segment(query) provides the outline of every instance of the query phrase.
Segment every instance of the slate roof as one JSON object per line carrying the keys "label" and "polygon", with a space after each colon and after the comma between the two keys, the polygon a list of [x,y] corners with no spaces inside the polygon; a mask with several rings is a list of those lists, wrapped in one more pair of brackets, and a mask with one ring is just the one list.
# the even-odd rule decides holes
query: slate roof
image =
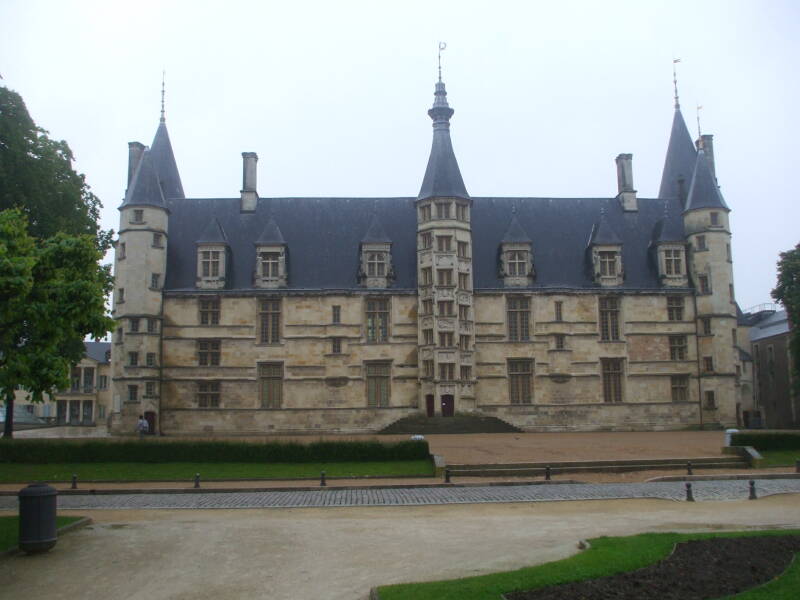
{"label": "slate roof", "polygon": [[697,153],[680,109],[676,107],[672,125],[659,193],[659,198],[680,198],[680,187],[677,180],[683,179],[683,193],[687,193],[695,167]]}
{"label": "slate roof", "polygon": [[369,227],[364,237],[361,241],[363,243],[384,243],[391,242],[391,240],[383,228],[376,214],[373,213]]}
{"label": "slate roof", "polygon": [[106,353],[111,350],[111,342],[84,342],[87,357],[92,359],[100,363],[107,363],[111,362],[106,358]]}
{"label": "slate roof", "polygon": [[685,234],[682,223],[682,219],[675,215],[671,215],[671,204],[667,200],[664,204],[664,215],[656,224],[653,233],[653,244],[675,242],[685,243]]}
{"label": "slate roof", "polygon": [[452,146],[449,129],[449,120],[454,112],[447,102],[445,84],[439,80],[436,85],[434,106],[427,112],[433,120],[433,140],[428,162],[418,198],[422,199],[434,197],[456,197],[469,199]]}
{"label": "slate roof", "polygon": [[285,244],[285,239],[280,229],[275,220],[274,216],[270,215],[264,228],[260,236],[255,241],[256,244],[265,245],[281,245]]}
{"label": "slate roof", "polygon": [[515,213],[512,216],[509,226],[501,241],[507,243],[529,243],[532,241],[520,224]]}
{"label": "slate roof", "polygon": [[199,244],[205,243],[210,244],[227,244],[227,237],[218,220],[214,217],[209,223],[195,242]]}
{"label": "slate roof", "polygon": [[774,313],[761,321],[750,329],[750,341],[755,342],[767,338],[783,334],[788,334],[789,330],[789,326],[787,314],[785,310],[781,310]]}
{"label": "slate roof", "polygon": [[165,199],[158,179],[158,175],[155,167],[151,152],[147,149],[144,153],[135,171],[121,207],[148,205],[161,207],[165,206]]}
{"label": "slate roof", "polygon": [[700,150],[697,154],[696,164],[685,206],[685,211],[689,211],[704,208],[717,208],[725,210],[729,210],[722,196],[716,181],[712,173],[704,151]]}
{"label": "slate roof", "polygon": [[156,165],[158,176],[163,192],[165,198],[181,198],[185,197],[184,191],[165,122],[162,120],[159,125],[152,144],[150,150],[155,165]]}
{"label": "slate roof", "polygon": [[591,245],[619,245],[623,243],[622,241],[608,222],[605,215],[605,210],[601,210],[599,221],[593,226],[590,241]]}
{"label": "slate roof", "polygon": [[[170,210],[168,257],[165,290],[195,292],[196,239],[210,221],[216,218],[227,235],[231,256],[229,290],[251,290],[256,258],[254,244],[272,217],[288,247],[288,290],[365,290],[358,284],[359,250],[364,231],[368,231],[373,217],[380,221],[392,243],[392,259],[396,277],[391,290],[416,291],[416,198],[260,198],[254,213],[241,213],[239,197],[222,199],[174,199],[166,202]],[[531,238],[536,277],[529,289],[598,289],[586,267],[585,256],[586,243],[603,210],[608,225],[622,243],[625,279],[622,285],[608,290],[662,290],[649,248],[655,223],[664,218],[663,200],[641,198],[637,212],[625,212],[615,198],[505,198],[473,197],[472,218],[474,285],[476,290],[503,289],[503,280],[499,277],[498,250],[513,218]],[[681,216],[675,212],[668,216],[670,229],[683,230]]]}

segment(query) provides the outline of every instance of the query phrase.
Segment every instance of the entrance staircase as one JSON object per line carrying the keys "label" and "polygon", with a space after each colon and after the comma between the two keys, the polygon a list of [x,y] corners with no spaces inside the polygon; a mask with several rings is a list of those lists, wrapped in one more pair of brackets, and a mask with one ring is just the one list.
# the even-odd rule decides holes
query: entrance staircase
{"label": "entrance staircase", "polygon": [[396,421],[378,433],[385,434],[421,434],[425,435],[438,434],[464,434],[487,433],[517,433],[521,430],[495,417],[460,415],[449,417],[428,417],[424,415],[412,415]]}
{"label": "entrance staircase", "polygon": [[544,476],[549,466],[551,475],[571,473],[576,474],[594,472],[614,473],[653,470],[683,470],[686,474],[689,461],[692,469],[742,469],[750,467],[747,460],[738,456],[727,456],[723,457],[704,457],[689,459],[655,459],[609,460],[569,462],[491,464],[447,464],[451,476],[472,477],[533,477]]}

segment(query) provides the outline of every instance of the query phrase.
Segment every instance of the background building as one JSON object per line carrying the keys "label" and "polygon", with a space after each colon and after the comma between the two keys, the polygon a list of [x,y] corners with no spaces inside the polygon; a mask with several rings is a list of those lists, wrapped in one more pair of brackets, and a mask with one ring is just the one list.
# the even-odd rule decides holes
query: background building
{"label": "background building", "polygon": [[23,424],[26,415],[40,419],[47,423],[62,425],[106,426],[111,412],[111,344],[107,342],[85,342],[86,354],[80,362],[70,369],[70,386],[52,395],[45,395],[45,401],[41,403],[31,402],[27,393],[20,389],[15,392],[15,424],[17,414],[23,419],[18,424]]}
{"label": "background building", "polygon": [[617,195],[593,198],[516,198],[470,197],[460,172],[450,139],[451,108],[441,79],[429,115],[433,121],[433,144],[418,196],[401,198],[259,198],[256,183],[257,154],[243,152],[243,186],[238,197],[186,199],[163,115],[150,149],[135,141],[129,145],[128,187],[122,204],[115,267],[113,370],[114,431],[132,433],[138,414],[146,415],[153,431],[171,434],[376,431],[406,415],[470,413],[495,416],[529,430],[652,429],[735,425],[737,421],[739,352],[727,206],[716,182],[712,135],[703,135],[693,144],[677,100],[658,199],[637,198],[630,153],[617,156]]}

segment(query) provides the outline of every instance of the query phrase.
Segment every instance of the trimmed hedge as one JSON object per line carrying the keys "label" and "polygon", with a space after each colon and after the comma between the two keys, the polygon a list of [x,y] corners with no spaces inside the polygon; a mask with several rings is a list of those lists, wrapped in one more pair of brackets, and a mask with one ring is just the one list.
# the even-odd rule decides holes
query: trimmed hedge
{"label": "trimmed hedge", "polygon": [[387,443],[372,441],[324,441],[305,444],[290,442],[278,442],[262,443],[227,441],[160,441],[154,440],[116,441],[94,440],[78,441],[56,440],[2,440],[0,444],[0,463],[18,463],[41,464],[53,463],[132,462],[154,463],[181,462],[238,462],[247,463],[364,462],[417,460],[429,458],[429,449],[427,441],[406,441]]}
{"label": "trimmed hedge", "polygon": [[741,433],[733,434],[731,444],[737,446],[751,446],[759,450],[800,450],[800,432],[794,433],[777,432],[775,433]]}

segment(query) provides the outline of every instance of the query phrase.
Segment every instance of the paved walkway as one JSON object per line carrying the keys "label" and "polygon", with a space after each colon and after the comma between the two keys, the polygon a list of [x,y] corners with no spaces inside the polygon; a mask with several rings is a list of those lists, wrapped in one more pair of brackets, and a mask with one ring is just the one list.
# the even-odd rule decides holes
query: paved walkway
{"label": "paved walkway", "polygon": [[[205,492],[148,494],[90,495],[61,495],[58,500],[59,509],[199,509],[222,508],[294,508],[317,507],[404,506],[591,500],[632,499],[657,498],[671,500],[685,500],[685,485],[681,482],[654,482],[650,483],[560,484],[432,487],[383,489],[377,488],[209,493]],[[693,483],[694,498],[698,501],[722,501],[746,499],[749,495],[748,481],[697,481]],[[785,480],[756,480],[756,490],[759,497],[784,493],[800,493],[800,479]],[[6,496],[0,499],[0,509],[15,509],[18,498]]]}

